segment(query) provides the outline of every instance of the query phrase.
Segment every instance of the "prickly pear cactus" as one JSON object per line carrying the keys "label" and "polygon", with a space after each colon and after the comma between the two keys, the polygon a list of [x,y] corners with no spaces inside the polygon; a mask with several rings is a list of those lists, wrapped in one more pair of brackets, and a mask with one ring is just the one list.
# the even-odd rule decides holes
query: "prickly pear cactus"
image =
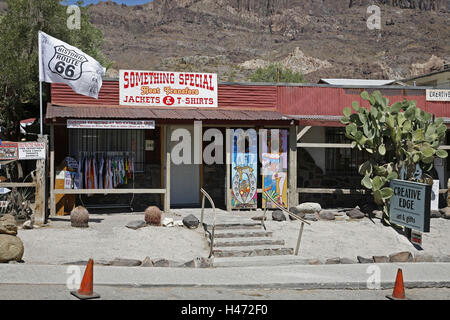
{"label": "prickly pear cactus", "polygon": [[[371,94],[365,91],[360,96],[370,103],[370,109],[360,106],[358,102],[354,101],[351,108],[346,106],[343,110],[343,115],[341,122],[346,125],[346,136],[352,140],[352,146],[369,153],[369,160],[360,165],[359,172],[363,177],[361,184],[372,191],[375,202],[383,207],[385,223],[389,223],[389,213],[388,209],[389,201],[393,194],[393,190],[389,186],[391,179],[397,179],[402,168],[406,171],[406,180],[416,181],[432,185],[432,177],[426,173],[433,169],[434,157],[447,158],[447,152],[438,148],[445,140],[447,127],[443,122],[443,118],[437,118],[433,115],[418,108],[415,101],[406,100],[389,105],[389,99],[382,96],[381,91],[375,91]],[[424,174],[418,176],[416,168],[417,163]]]}

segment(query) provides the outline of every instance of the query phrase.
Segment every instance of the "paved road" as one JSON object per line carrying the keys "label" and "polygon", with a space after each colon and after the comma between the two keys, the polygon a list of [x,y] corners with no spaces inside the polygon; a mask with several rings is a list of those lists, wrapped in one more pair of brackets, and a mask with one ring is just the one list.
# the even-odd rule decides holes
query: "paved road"
{"label": "paved road", "polygon": [[[94,286],[94,291],[101,295],[102,300],[362,300],[386,300],[386,295],[392,294],[392,290],[305,290],[283,289],[241,289],[219,288],[191,288],[175,287],[141,288],[106,286]],[[18,299],[33,300],[45,300],[49,299],[54,300],[78,300],[70,294],[70,290],[64,285],[0,285],[0,300]],[[426,288],[424,289],[406,289],[406,295],[408,299],[419,300],[450,300],[450,288]]]}
{"label": "paved road", "polygon": [[[94,267],[94,284],[99,285],[113,286],[165,287],[226,287],[232,289],[249,288],[304,289],[355,289],[360,290],[376,288],[387,289],[393,288],[398,268],[402,268],[405,286],[411,288],[450,287],[450,263],[388,263],[384,264],[360,264],[320,265],[316,266],[308,265],[302,265],[258,267],[217,268],[198,269],[194,268],[156,268],[134,267]],[[9,284],[65,285],[67,283],[80,283],[85,267],[52,265],[4,264],[0,266],[0,284]]]}

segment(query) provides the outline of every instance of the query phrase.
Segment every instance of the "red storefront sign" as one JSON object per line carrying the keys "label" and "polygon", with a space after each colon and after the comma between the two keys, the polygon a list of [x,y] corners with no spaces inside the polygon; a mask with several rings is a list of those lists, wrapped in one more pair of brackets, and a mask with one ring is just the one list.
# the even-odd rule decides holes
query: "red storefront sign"
{"label": "red storefront sign", "polygon": [[140,105],[147,106],[170,107],[218,107],[218,91],[217,74],[201,73],[153,71],[120,70],[119,82],[120,94],[120,105],[125,105],[136,106]]}

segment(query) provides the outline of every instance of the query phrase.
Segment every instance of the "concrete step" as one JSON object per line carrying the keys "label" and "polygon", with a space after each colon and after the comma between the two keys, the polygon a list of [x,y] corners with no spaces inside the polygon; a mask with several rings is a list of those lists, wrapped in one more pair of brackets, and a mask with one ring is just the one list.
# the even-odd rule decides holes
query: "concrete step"
{"label": "concrete step", "polygon": [[245,230],[234,229],[230,230],[220,230],[215,232],[215,237],[216,239],[221,238],[228,238],[247,237],[271,237],[273,233],[274,232],[260,231],[255,231]]}
{"label": "concrete step", "polygon": [[[252,224],[254,223],[237,223],[233,224],[218,224],[217,223],[215,231],[220,230],[239,229],[263,229],[263,228],[260,223]],[[212,229],[212,225],[208,223],[207,228],[210,232]]]}
{"label": "concrete step", "polygon": [[256,246],[234,247],[230,248],[224,247],[213,248],[213,253],[214,257],[244,257],[261,256],[284,255],[292,255],[294,251],[293,248],[288,248],[281,246],[264,246]]}
{"label": "concrete step", "polygon": [[[256,237],[244,238],[238,237],[240,238],[220,238],[215,240],[214,247],[233,247],[240,246],[238,247],[247,246],[270,245],[285,245],[285,241],[280,239],[274,239],[267,237]],[[210,243],[209,238],[207,243]]]}
{"label": "concrete step", "polygon": [[309,262],[311,259],[300,258],[299,256],[291,255],[276,255],[272,256],[263,256],[241,257],[214,257],[213,262],[213,267],[243,267],[266,266],[275,266],[298,265],[309,265]]}

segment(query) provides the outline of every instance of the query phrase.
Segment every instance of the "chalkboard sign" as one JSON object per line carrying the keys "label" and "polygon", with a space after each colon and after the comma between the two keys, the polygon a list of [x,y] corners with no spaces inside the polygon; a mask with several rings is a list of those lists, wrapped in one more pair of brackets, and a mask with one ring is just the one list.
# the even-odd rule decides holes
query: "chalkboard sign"
{"label": "chalkboard sign", "polygon": [[395,179],[396,180],[391,180],[390,187],[393,189],[394,193],[390,200],[390,206],[389,210],[390,214],[390,222],[396,224],[412,229],[424,232],[430,232],[430,218],[431,196],[431,185],[414,182]]}

